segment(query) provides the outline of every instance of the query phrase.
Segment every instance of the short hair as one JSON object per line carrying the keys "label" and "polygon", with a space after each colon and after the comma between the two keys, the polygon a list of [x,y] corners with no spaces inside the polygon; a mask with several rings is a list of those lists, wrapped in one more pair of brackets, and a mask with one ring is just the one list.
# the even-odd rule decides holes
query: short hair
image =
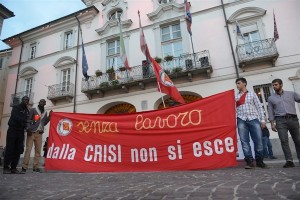
{"label": "short hair", "polygon": [[29,100],[29,97],[27,96],[23,96],[21,100],[24,101],[25,99]]}
{"label": "short hair", "polygon": [[240,81],[246,84],[247,86],[247,80],[244,78],[237,78],[235,82],[236,84],[239,80]]}
{"label": "short hair", "polygon": [[281,86],[283,83],[281,79],[275,79],[272,81],[272,85],[274,83],[279,83]]}

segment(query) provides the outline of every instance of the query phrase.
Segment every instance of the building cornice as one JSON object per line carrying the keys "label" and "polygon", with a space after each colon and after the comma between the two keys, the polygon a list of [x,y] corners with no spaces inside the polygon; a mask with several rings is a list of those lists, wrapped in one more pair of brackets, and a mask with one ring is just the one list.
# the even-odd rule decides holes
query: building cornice
{"label": "building cornice", "polygon": [[18,34],[10,37],[3,40],[3,42],[12,47],[20,46],[21,44],[21,38],[23,42],[27,42],[33,38],[39,38],[61,30],[63,30],[68,26],[70,27],[78,24],[76,17],[80,20],[81,24],[92,20],[99,12],[99,11],[95,6],[91,6],[91,7],[86,8],[66,16],[47,23],[39,26]]}
{"label": "building cornice", "polygon": [[2,19],[7,19],[11,17],[14,17],[15,16],[13,12],[6,8],[4,5],[0,4],[0,17],[4,18]]}
{"label": "building cornice", "polygon": [[148,18],[152,21],[161,17],[162,14],[167,11],[172,10],[176,12],[180,12],[184,11],[184,4],[179,4],[175,2],[171,3],[165,4],[160,4],[155,11],[147,14]]}
{"label": "building cornice", "polygon": [[[101,35],[107,32],[112,28],[118,26],[118,24],[117,20],[111,20],[107,22],[100,28],[95,30],[99,35]],[[131,21],[133,20],[129,19],[127,20],[121,21],[122,28],[127,28],[131,26],[133,22]]]}

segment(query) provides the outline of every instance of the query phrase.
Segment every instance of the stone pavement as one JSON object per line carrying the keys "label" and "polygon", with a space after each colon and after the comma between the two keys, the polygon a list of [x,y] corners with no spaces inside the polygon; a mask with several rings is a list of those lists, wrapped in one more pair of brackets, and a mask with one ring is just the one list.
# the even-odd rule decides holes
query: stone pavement
{"label": "stone pavement", "polygon": [[178,200],[193,199],[197,200],[202,199],[270,199],[289,199],[300,200],[300,165],[295,161],[296,167],[286,169],[282,167],[285,162],[284,160],[266,160],[271,169],[262,169],[258,168],[246,171],[243,167],[245,162],[240,162],[238,167],[214,170],[198,171],[151,172],[133,173],[67,173],[63,172],[33,173],[31,169],[25,174],[2,174],[2,167],[0,177],[0,200],[32,199],[34,200],[59,199],[66,199],[75,200],[83,199],[124,200],[143,199],[156,200],[160,199],[169,200],[177,199]]}

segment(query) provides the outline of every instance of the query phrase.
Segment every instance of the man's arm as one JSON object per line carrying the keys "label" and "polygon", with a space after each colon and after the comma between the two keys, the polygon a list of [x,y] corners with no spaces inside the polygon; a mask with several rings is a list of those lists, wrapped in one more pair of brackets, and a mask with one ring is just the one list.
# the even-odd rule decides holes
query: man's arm
{"label": "man's arm", "polygon": [[276,132],[277,132],[277,131],[275,123],[274,108],[274,106],[269,96],[268,101],[268,109],[269,119],[271,123],[271,129]]}
{"label": "man's arm", "polygon": [[263,107],[262,107],[260,102],[256,94],[254,92],[254,103],[259,114],[260,119],[262,123],[266,123],[265,121],[265,117]]}
{"label": "man's arm", "polygon": [[300,94],[299,94],[295,92],[294,93],[294,98],[296,102],[300,103]]}

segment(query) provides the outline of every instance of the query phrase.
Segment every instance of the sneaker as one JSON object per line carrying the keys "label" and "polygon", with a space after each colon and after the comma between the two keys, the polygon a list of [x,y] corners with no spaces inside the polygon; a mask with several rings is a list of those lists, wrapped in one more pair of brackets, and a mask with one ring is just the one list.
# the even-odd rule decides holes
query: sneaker
{"label": "sneaker", "polygon": [[262,161],[259,162],[258,163],[257,161],[256,166],[260,168],[266,169],[270,168]]}
{"label": "sneaker", "polygon": [[38,168],[32,170],[34,171],[32,172],[41,173],[41,170]]}
{"label": "sneaker", "polygon": [[271,159],[277,159],[277,157],[273,156],[268,157]]}
{"label": "sneaker", "polygon": [[284,164],[283,168],[290,168],[295,167],[294,163],[291,161],[286,161],[285,166]]}
{"label": "sneaker", "polygon": [[22,168],[21,172],[26,173],[26,169],[22,167]]}
{"label": "sneaker", "polygon": [[253,163],[253,160],[251,159],[246,159],[245,162],[246,160],[246,164],[245,169],[251,169],[255,167]]}
{"label": "sneaker", "polygon": [[11,169],[11,174],[25,174],[21,171],[16,170],[18,169]]}
{"label": "sneaker", "polygon": [[11,174],[11,172],[10,168],[4,167],[3,170],[3,174]]}

